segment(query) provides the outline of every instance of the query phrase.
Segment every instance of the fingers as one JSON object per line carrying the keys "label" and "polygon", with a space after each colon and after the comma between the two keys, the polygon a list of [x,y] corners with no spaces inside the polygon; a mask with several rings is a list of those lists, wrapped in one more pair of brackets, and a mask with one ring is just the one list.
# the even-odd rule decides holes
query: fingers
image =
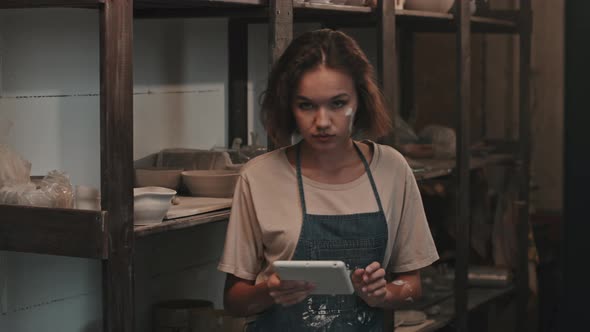
{"label": "fingers", "polygon": [[374,273],[379,270],[382,270],[381,267],[380,263],[376,262],[374,262],[370,264],[365,268],[366,274],[368,274],[369,275]]}
{"label": "fingers", "polygon": [[370,296],[379,294],[377,292],[386,286],[386,281],[383,279],[378,279],[378,280],[368,283],[364,286],[362,287],[362,291],[368,295]]}
{"label": "fingers", "polygon": [[313,285],[307,284],[306,288],[300,288],[284,291],[274,291],[270,293],[274,299],[276,304],[280,304],[286,306],[292,305],[298,303],[302,301],[309,296],[310,293],[313,289]]}
{"label": "fingers", "polygon": [[300,302],[306,298],[312,292],[316,285],[314,285],[304,281],[280,280],[277,274],[272,274],[267,280],[267,286],[269,290],[269,294],[273,299],[275,303],[287,306]]}
{"label": "fingers", "polygon": [[363,271],[365,272],[361,274],[363,283],[366,284],[370,284],[383,279],[385,278],[385,271],[378,262],[374,262],[370,264],[364,269],[357,269],[354,273],[358,272]]}
{"label": "fingers", "polygon": [[365,274],[365,270],[363,269],[356,269],[353,273],[352,272],[351,279],[354,284],[359,284],[363,282],[363,275]]}
{"label": "fingers", "polygon": [[369,305],[377,306],[381,304],[387,295],[387,287],[386,289],[387,282],[385,279],[385,271],[378,262],[373,262],[363,269],[356,269],[353,273],[351,277],[359,296],[361,296]]}
{"label": "fingers", "polygon": [[281,285],[281,281],[277,274],[275,273],[274,273],[270,275],[270,276],[267,280],[267,286],[269,289],[270,290],[279,288]]}

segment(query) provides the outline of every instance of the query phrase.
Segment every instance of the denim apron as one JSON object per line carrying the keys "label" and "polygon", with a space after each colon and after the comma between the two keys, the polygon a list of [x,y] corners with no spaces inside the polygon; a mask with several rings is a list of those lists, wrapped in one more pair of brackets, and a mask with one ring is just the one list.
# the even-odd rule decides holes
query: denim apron
{"label": "denim apron", "polygon": [[[343,260],[351,271],[357,268],[363,268],[375,261],[382,263],[387,243],[388,230],[385,216],[375,183],[368,164],[357,144],[353,143],[356,151],[363,163],[379,208],[377,212],[342,215],[313,215],[307,213],[301,172],[300,143],[296,148],[296,169],[303,219],[301,233],[292,260]],[[307,331],[370,332],[383,331],[383,309],[370,307],[356,294],[350,295],[311,295],[298,304],[286,307],[276,304],[263,313],[253,322],[248,325],[247,331],[268,332],[285,331],[302,332]]]}

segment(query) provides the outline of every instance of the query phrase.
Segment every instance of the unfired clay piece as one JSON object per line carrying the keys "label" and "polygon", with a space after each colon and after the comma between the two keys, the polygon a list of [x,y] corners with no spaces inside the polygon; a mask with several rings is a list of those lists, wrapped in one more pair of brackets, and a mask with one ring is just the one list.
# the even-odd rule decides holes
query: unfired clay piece
{"label": "unfired clay piece", "polygon": [[176,169],[160,168],[155,167],[151,168],[139,168],[135,169],[135,187],[141,187],[154,186],[168,188],[174,190],[178,190],[181,180],[181,174],[184,169]]}
{"label": "unfired clay piece", "polygon": [[207,197],[217,197],[232,198],[235,186],[235,185],[239,176],[238,172],[234,170],[193,170],[182,172],[182,180],[184,184],[188,189],[192,196]]}

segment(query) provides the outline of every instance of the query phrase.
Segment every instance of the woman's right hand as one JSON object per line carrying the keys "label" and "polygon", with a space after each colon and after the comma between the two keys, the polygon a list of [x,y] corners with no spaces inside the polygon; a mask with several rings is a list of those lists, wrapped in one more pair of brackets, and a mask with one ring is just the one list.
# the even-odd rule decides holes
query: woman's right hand
{"label": "woman's right hand", "polygon": [[270,296],[273,298],[275,303],[285,306],[289,306],[300,302],[309,296],[311,292],[315,289],[315,285],[312,284],[305,281],[281,280],[277,274],[273,273],[266,281]]}

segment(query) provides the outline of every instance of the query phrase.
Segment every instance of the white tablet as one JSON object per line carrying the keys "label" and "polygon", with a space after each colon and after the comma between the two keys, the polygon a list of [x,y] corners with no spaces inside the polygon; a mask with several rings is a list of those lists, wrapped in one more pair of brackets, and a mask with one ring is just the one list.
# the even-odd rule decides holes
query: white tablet
{"label": "white tablet", "polygon": [[273,262],[274,270],[282,280],[301,280],[311,282],[317,286],[312,293],[318,295],[351,295],[354,291],[350,276],[350,272],[346,267],[345,263],[341,261],[288,261],[281,260]]}

